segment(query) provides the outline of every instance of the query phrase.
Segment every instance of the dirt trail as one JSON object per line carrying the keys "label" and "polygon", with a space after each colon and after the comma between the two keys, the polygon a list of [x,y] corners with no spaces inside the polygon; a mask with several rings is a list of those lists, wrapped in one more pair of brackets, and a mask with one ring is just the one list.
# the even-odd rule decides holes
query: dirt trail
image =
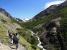
{"label": "dirt trail", "polygon": [[[1,43],[0,44],[0,50],[15,50],[17,49],[13,49],[8,46],[9,45],[5,45]],[[19,44],[19,46],[17,50],[26,50],[23,46]]]}

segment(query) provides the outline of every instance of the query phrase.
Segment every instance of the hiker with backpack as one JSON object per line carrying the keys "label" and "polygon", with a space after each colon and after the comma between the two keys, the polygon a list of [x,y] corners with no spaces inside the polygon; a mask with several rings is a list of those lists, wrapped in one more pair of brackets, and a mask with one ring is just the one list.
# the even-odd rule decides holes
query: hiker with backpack
{"label": "hiker with backpack", "polygon": [[19,38],[17,36],[19,35],[17,33],[13,35],[13,44],[16,45],[16,50],[18,48]]}

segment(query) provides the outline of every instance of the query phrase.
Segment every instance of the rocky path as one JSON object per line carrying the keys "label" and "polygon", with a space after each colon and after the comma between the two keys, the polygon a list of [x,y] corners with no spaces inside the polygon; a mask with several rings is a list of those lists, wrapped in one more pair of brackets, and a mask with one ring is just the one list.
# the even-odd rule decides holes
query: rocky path
{"label": "rocky path", "polygon": [[[16,50],[26,50],[23,46],[19,44],[18,49]],[[12,49],[11,47],[11,50],[15,50],[17,49]]]}
{"label": "rocky path", "polygon": [[[8,46],[1,43],[0,44],[0,50],[15,50],[17,49],[13,49]],[[17,50],[26,50],[23,46],[19,44],[19,46]]]}
{"label": "rocky path", "polygon": [[7,46],[1,43],[0,44],[0,50],[11,50],[10,47]]}

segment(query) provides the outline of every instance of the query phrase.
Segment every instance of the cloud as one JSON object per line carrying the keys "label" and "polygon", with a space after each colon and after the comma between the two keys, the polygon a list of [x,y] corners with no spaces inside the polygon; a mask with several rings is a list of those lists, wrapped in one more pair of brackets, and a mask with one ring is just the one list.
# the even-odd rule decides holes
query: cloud
{"label": "cloud", "polygon": [[56,0],[58,1],[54,1],[46,3],[44,8],[46,9],[47,8],[52,5],[60,4],[64,2],[66,0]]}

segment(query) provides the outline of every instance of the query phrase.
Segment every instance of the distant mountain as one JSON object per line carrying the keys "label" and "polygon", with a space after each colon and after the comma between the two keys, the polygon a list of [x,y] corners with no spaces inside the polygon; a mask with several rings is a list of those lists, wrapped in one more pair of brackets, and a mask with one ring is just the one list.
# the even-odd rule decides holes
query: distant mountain
{"label": "distant mountain", "polygon": [[35,15],[33,19],[37,19],[43,16],[46,16],[50,14],[51,13],[56,13],[57,9],[57,6],[59,5],[51,5],[50,7],[42,11],[38,14],[36,16]]}
{"label": "distant mountain", "polygon": [[52,5],[46,9],[42,11],[36,15],[35,15],[33,19],[37,19],[41,17],[46,16],[50,14],[56,14],[58,10],[59,9],[60,9],[67,6],[67,1],[66,1],[62,3],[57,5],[56,3],[56,5]]}

